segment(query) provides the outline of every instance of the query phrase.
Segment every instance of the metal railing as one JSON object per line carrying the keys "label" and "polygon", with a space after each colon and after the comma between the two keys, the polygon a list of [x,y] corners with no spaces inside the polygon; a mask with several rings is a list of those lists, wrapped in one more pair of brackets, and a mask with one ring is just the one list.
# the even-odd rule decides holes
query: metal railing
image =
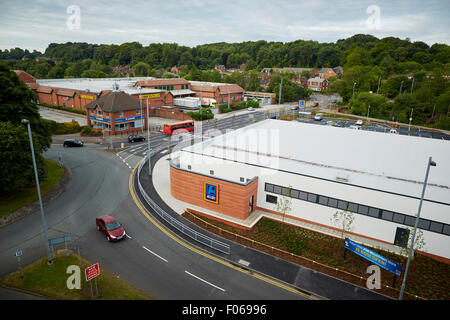
{"label": "metal railing", "polygon": [[145,191],[140,182],[140,176],[141,170],[144,165],[148,160],[148,158],[161,151],[165,149],[165,147],[161,147],[153,150],[148,154],[146,155],[144,159],[140,164],[138,168],[137,178],[139,190],[145,200],[150,207],[163,219],[172,226],[184,234],[188,236],[192,239],[205,245],[211,248],[219,251],[226,254],[230,254],[230,246],[227,244],[214,239],[192,229],[181,222],[177,220],[167,213],[155,203]]}

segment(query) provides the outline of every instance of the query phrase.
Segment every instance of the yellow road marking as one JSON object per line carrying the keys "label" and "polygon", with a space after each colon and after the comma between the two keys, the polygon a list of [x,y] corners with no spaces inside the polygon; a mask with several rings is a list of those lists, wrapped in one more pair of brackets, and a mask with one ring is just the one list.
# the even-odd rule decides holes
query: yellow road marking
{"label": "yellow road marking", "polygon": [[261,280],[286,290],[293,293],[300,295],[308,299],[314,300],[318,300],[318,298],[301,292],[291,287],[262,275],[253,273],[249,271],[236,266],[224,260],[218,258],[200,250],[183,241],[177,236],[172,233],[165,228],[158,222],[149,214],[147,209],[143,206],[140,200],[136,195],[133,184],[135,171],[139,165],[144,159],[141,159],[136,165],[133,169],[130,175],[129,180],[129,189],[135,203],[138,207],[143,215],[166,235],[178,243],[186,248],[199,254],[207,258],[217,262],[233,269],[254,277]]}

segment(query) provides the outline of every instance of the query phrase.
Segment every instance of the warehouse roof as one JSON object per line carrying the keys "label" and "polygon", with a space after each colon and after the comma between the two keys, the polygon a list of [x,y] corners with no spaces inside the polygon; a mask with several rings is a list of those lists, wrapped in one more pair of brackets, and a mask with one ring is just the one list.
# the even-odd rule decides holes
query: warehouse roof
{"label": "warehouse roof", "polygon": [[96,93],[101,93],[102,91],[115,89],[113,88],[118,85],[118,89],[127,92],[128,90],[132,90],[136,89],[135,85],[137,81],[143,80],[156,79],[151,77],[133,77],[131,78],[76,78],[54,79],[38,79],[37,82],[39,85],[57,88],[61,88],[75,90],[79,90],[87,92]]}
{"label": "warehouse roof", "polygon": [[[425,198],[449,204],[450,194],[450,145],[449,141],[341,128],[289,121],[274,120],[268,119],[185,148],[183,150],[222,159],[310,176],[415,197],[420,197],[429,155],[437,164],[430,172]],[[242,143],[244,137],[249,138],[248,142]]]}

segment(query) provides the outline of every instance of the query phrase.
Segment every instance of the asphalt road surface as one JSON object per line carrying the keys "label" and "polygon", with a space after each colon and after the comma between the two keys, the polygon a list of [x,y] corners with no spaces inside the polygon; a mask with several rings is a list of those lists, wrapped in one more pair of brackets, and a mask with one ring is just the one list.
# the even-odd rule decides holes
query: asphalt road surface
{"label": "asphalt road surface", "polygon": [[[198,299],[203,300],[226,299],[251,299],[255,300],[274,299],[286,300],[295,299],[306,299],[302,295],[291,292],[199,254],[181,245],[169,237],[144,217],[135,204],[129,192],[129,182],[130,168],[114,153],[100,150],[103,146],[95,145],[87,145],[82,148],[64,148],[60,146],[52,146],[44,156],[56,160],[62,154],[64,164],[71,168],[73,177],[70,184],[64,193],[44,208],[48,229],[49,239],[67,234],[72,236],[71,246],[77,244],[82,246],[81,254],[92,262],[99,262],[101,267],[158,299]],[[19,248],[23,251],[22,266],[46,255],[44,236],[39,211],[14,223],[0,229],[0,277],[17,270],[17,261],[14,254]],[[112,214],[124,225],[129,237],[122,241],[115,243],[107,242],[105,238],[95,227],[95,217],[102,214]],[[61,290],[67,290],[63,283]]]}

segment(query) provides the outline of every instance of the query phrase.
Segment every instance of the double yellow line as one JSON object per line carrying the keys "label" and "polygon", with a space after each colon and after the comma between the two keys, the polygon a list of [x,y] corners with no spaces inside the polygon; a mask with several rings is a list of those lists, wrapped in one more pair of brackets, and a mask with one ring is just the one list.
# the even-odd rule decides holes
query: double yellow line
{"label": "double yellow line", "polygon": [[205,257],[228,267],[246,274],[254,277],[261,280],[288,291],[302,296],[308,299],[313,300],[319,300],[319,298],[302,292],[294,288],[272,279],[266,276],[261,275],[239,267],[219,258],[202,251],[194,247],[182,240],[164,227],[156,220],[151,216],[146,208],[142,204],[140,200],[137,196],[134,187],[134,178],[136,169],[139,165],[144,159],[142,159],[133,169],[130,175],[129,180],[129,187],[130,193],[135,203],[145,217],[165,234],[172,239],[184,247]]}

